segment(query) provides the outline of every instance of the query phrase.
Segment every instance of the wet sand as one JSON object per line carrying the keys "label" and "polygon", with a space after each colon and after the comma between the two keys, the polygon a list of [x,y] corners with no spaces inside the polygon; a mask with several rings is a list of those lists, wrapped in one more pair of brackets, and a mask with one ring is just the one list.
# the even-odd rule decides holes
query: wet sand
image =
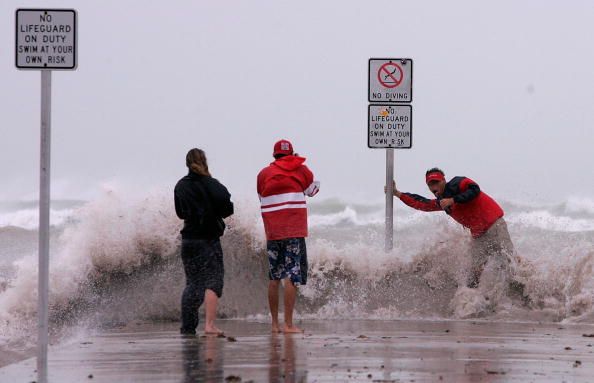
{"label": "wet sand", "polygon": [[[250,321],[228,320],[219,322],[229,337],[183,337],[177,334],[177,323],[133,323],[125,327],[78,339],[50,349],[49,366],[50,382],[332,382],[594,382],[594,326],[584,325],[456,321],[373,321],[369,320],[305,321],[301,324],[307,331],[302,335],[271,335],[268,324]],[[0,382],[31,382],[36,380],[35,359],[29,359],[0,369]]]}

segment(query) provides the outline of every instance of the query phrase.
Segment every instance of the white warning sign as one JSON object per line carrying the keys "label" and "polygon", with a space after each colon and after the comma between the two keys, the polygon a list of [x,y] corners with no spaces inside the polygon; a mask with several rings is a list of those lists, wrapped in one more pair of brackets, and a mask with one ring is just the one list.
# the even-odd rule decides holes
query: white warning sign
{"label": "white warning sign", "polygon": [[412,102],[412,59],[399,59],[397,58],[389,59],[369,58],[368,85],[368,98],[369,102],[402,103],[408,103]]}
{"label": "white warning sign", "polygon": [[368,111],[368,148],[381,148],[410,149],[412,146],[412,105],[390,105],[370,104]]}
{"label": "white warning sign", "polygon": [[50,69],[73,70],[77,67],[76,16],[76,11],[71,9],[17,9],[16,14],[16,67],[20,69]]}

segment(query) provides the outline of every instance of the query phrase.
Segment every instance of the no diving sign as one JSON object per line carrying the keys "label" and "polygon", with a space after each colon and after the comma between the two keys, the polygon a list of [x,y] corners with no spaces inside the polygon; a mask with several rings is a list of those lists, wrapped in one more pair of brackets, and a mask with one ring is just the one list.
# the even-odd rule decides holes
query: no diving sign
{"label": "no diving sign", "polygon": [[50,69],[73,70],[77,67],[76,11],[71,9],[17,9],[16,14],[16,67],[20,69]]}
{"label": "no diving sign", "polygon": [[412,102],[412,59],[401,59],[395,58],[391,59],[369,58],[368,87],[368,98],[369,102],[404,103],[408,103]]}

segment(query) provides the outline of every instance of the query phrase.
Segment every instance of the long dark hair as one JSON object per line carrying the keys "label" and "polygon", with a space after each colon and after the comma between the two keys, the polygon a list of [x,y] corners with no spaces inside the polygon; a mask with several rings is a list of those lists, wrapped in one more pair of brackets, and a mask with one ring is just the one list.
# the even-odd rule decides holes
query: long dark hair
{"label": "long dark hair", "polygon": [[207,176],[211,176],[208,167],[207,159],[204,151],[198,148],[194,148],[189,150],[186,156],[186,166],[193,172],[199,175]]}

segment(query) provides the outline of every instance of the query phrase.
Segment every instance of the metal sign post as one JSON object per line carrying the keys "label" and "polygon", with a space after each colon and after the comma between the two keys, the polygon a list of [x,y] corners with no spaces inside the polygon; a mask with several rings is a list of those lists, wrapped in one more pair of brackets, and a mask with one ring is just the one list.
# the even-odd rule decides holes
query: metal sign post
{"label": "metal sign post", "polygon": [[393,229],[394,225],[393,206],[393,195],[394,187],[393,189],[394,171],[394,149],[389,147],[386,151],[386,187],[387,185],[386,194],[386,208],[385,231],[385,251],[388,252],[393,249]]}
{"label": "metal sign post", "polygon": [[39,213],[39,258],[38,281],[38,344],[37,367],[38,382],[44,383],[48,382],[49,307],[49,249],[50,227],[51,123],[51,70],[75,70],[77,65],[76,44],[76,10],[67,9],[17,9],[16,13],[15,64],[18,69],[41,70],[40,176]]}
{"label": "metal sign post", "polygon": [[50,176],[51,154],[51,70],[41,70],[41,112],[40,157],[40,186],[39,209],[39,265],[38,288],[38,316],[39,320],[37,369],[40,382],[47,382],[47,358],[49,330],[48,321],[49,277],[49,229],[50,219],[49,215],[50,203]]}
{"label": "metal sign post", "polygon": [[368,148],[386,148],[386,201],[385,224],[385,252],[393,250],[394,228],[393,192],[394,168],[394,149],[410,149],[412,145],[412,105],[399,105],[412,102],[412,59],[370,58],[368,72],[368,101],[373,104],[368,105]]}

